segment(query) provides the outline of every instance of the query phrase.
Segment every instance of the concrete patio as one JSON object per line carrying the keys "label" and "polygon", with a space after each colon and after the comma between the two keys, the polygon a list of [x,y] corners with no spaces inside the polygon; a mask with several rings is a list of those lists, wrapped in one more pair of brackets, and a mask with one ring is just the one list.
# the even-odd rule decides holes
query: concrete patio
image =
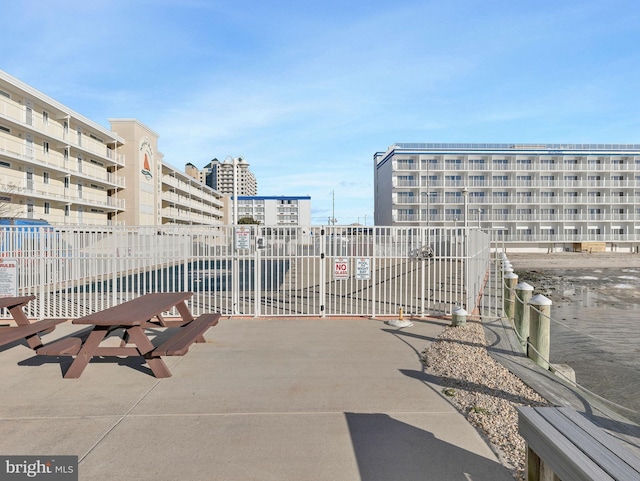
{"label": "concrete patio", "polygon": [[[80,480],[137,480],[312,481],[513,480],[510,472],[501,465],[485,441],[441,394],[441,388],[426,381],[419,355],[439,334],[449,321],[425,319],[403,330],[372,319],[333,320],[309,319],[290,320],[222,319],[219,325],[207,331],[207,344],[196,344],[186,356],[165,358],[173,377],[154,379],[145,364],[111,358],[92,361],[78,380],[63,380],[61,367],[67,367],[69,359],[38,357],[23,342],[0,348],[0,452],[4,455],[78,455]],[[78,328],[66,322],[44,338],[49,342]]]}

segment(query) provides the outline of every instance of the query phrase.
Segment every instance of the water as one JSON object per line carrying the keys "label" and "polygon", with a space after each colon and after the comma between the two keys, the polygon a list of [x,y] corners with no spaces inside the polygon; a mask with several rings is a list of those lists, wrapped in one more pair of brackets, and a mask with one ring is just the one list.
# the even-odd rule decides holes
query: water
{"label": "water", "polygon": [[640,268],[612,268],[586,269],[546,269],[530,273],[523,273],[520,278],[534,286],[536,294],[541,293],[553,301],[551,308],[551,335],[550,358],[552,364],[568,364],[575,370],[577,382],[594,393],[634,412],[612,408],[636,422],[640,420]]}

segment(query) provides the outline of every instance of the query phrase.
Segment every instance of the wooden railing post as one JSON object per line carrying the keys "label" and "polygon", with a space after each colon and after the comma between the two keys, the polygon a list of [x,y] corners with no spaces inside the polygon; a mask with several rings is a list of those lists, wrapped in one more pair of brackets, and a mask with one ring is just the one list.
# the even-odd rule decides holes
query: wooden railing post
{"label": "wooden railing post", "polygon": [[528,302],[532,298],[534,287],[524,281],[518,283],[515,288],[515,304],[514,323],[520,344],[524,353],[527,353],[527,341],[529,336],[530,324],[530,320]]}
{"label": "wooden railing post", "polygon": [[545,369],[549,369],[550,338],[550,313],[552,301],[539,293],[530,299],[529,303],[530,309],[530,324],[529,335],[531,347],[528,351],[528,357],[535,361],[541,367]]}

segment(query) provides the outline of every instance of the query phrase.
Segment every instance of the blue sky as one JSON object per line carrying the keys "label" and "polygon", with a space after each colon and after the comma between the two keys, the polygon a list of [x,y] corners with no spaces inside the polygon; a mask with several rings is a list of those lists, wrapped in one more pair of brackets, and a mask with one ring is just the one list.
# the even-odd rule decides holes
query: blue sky
{"label": "blue sky", "polygon": [[32,0],[5,2],[0,40],[3,46],[0,68],[107,128],[109,118],[137,118],[159,134],[159,148],[168,163],[181,170],[188,161],[201,168],[214,157],[243,156],[259,180],[259,195],[311,195],[313,224],[326,223],[333,211],[340,225],[373,220],[373,154],[399,142],[640,143],[640,4],[635,0],[540,0],[533,2],[513,0],[383,1],[195,0]]}

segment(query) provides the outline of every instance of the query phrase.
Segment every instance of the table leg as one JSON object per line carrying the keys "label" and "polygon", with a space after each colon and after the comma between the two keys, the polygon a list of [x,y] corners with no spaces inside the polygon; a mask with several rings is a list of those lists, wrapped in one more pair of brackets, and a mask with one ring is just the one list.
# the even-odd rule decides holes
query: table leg
{"label": "table leg", "polygon": [[[9,307],[9,311],[18,326],[23,326],[31,324],[24,312],[21,305],[10,308]],[[25,338],[30,348],[35,350],[37,348],[42,346],[42,341],[38,333],[32,335]]]}
{"label": "table leg", "polygon": [[78,354],[64,376],[67,379],[74,379],[79,378],[93,356],[93,354],[105,337],[109,331],[109,327],[95,326],[84,343]]}
{"label": "table leg", "polygon": [[144,356],[146,361],[156,378],[164,378],[171,377],[171,373],[163,360],[159,357],[153,357],[152,352],[155,347],[149,339],[142,328],[138,326],[130,327],[126,332],[129,337],[130,342],[136,345],[139,352]]}
{"label": "table leg", "polygon": [[194,318],[189,309],[187,306],[185,301],[180,301],[176,306],[177,309],[185,324],[193,320]]}

